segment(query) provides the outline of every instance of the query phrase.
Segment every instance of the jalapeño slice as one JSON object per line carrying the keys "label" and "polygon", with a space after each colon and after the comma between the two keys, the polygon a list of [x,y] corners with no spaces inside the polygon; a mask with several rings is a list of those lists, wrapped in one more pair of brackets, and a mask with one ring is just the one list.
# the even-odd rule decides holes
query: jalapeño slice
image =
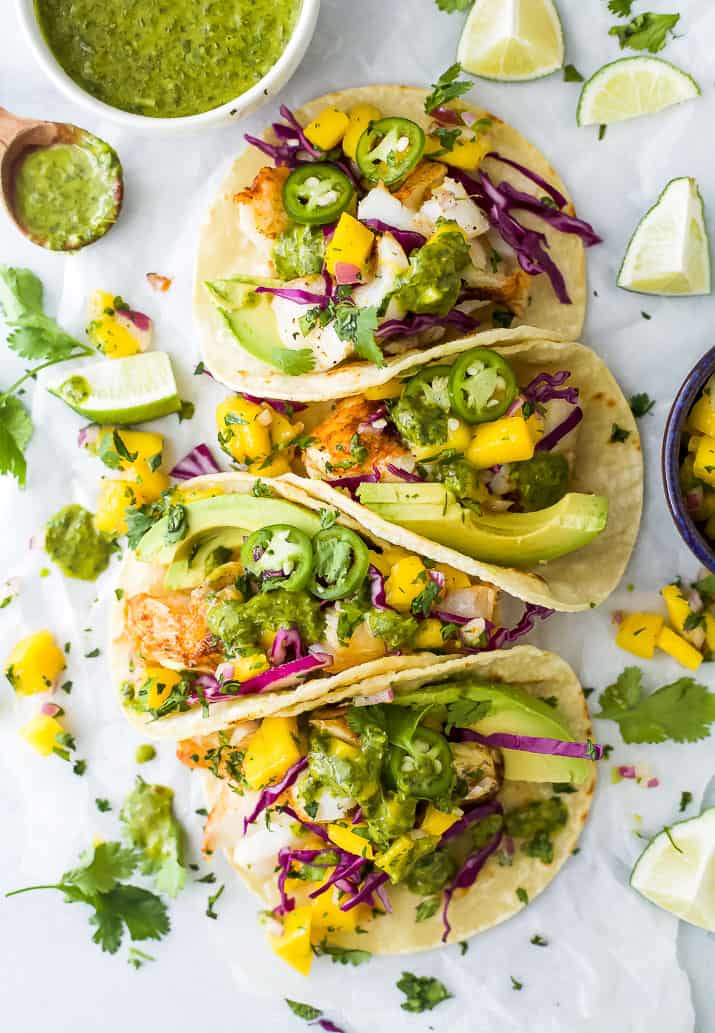
{"label": "jalape\u00f1o slice", "polygon": [[348,176],[336,166],[327,162],[316,162],[301,165],[288,176],[283,188],[283,201],[286,212],[295,222],[312,225],[323,225],[334,221],[350,204],[354,195],[354,187]]}
{"label": "jalape\u00f1o slice", "polygon": [[452,755],[448,742],[442,734],[429,728],[419,727],[404,748],[393,746],[388,757],[388,778],[396,790],[405,796],[423,799],[432,799],[447,795],[452,785],[453,771]]}
{"label": "jalape\u00f1o slice", "polygon": [[312,593],[322,600],[331,601],[351,595],[359,588],[366,576],[369,565],[369,557],[368,548],[359,536],[350,529],[339,526],[334,526],[318,533],[313,540],[314,554],[315,558],[312,577],[309,588]]}
{"label": "jalape\u00f1o slice", "polygon": [[451,407],[451,399],[449,393],[449,383],[451,368],[447,365],[435,365],[423,368],[409,380],[404,390],[405,397],[422,403],[427,406],[448,412]]}
{"label": "jalape\u00f1o slice", "polygon": [[501,355],[489,349],[477,347],[458,357],[450,370],[449,391],[453,411],[467,422],[473,424],[496,420],[505,414],[517,394],[516,377],[511,367]]}
{"label": "jalape\u00f1o slice", "polygon": [[356,161],[363,176],[373,182],[382,181],[387,187],[405,178],[414,168],[422,157],[425,147],[425,134],[421,127],[413,121],[400,117],[388,117],[370,123],[359,139],[356,150]]}
{"label": "jalape\u00f1o slice", "polygon": [[310,580],[313,566],[313,550],[310,539],[304,532],[288,525],[277,524],[268,526],[253,533],[246,539],[241,549],[241,561],[246,571],[261,580],[264,592],[279,589],[294,591],[304,588]]}

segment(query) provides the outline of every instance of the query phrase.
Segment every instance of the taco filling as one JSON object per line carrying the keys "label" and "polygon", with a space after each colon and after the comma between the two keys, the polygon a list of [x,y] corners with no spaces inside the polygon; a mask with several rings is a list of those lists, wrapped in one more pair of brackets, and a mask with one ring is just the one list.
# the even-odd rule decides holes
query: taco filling
{"label": "taco filling", "polygon": [[494,648],[518,637],[551,611],[529,606],[519,625],[511,631],[494,626],[497,589],[446,565],[437,564],[399,548],[370,542],[366,535],[340,522],[337,510],[314,511],[273,495],[266,482],[250,480],[255,494],[221,493],[219,485],[202,498],[175,492],[167,514],[159,517],[138,542],[128,589],[120,599],[121,640],[126,652],[122,690],[124,706],[155,721],[187,710],[208,715],[214,705],[293,686],[317,678],[397,657],[406,665],[411,654],[447,654]]}
{"label": "taco filling", "polygon": [[[590,225],[574,217],[567,198],[539,175],[493,149],[491,117],[478,117],[458,103],[440,105],[434,93],[424,99],[425,125],[363,102],[345,111],[330,105],[304,127],[287,107],[281,107],[282,122],[273,123],[273,143],[250,136],[245,138],[275,162],[260,169],[249,186],[234,194],[232,216],[254,256],[250,272],[204,283],[229,333],[246,353],[288,376],[324,372],[356,359],[383,366],[387,358],[493,326],[506,327],[526,315],[533,278],[543,274],[551,283],[558,306],[572,303],[563,274],[549,252],[546,234],[519,221],[523,212],[558,233],[575,235],[588,247],[600,239]],[[520,173],[531,195],[498,178],[505,166]]]}
{"label": "taco filling", "polygon": [[[204,849],[210,854],[220,847],[271,904],[278,928],[272,942],[277,954],[307,974],[313,947],[378,923],[390,923],[394,907],[413,922],[441,923],[439,940],[448,942],[451,914],[480,875],[514,863],[514,854],[527,857],[531,866],[550,866],[570,816],[566,800],[591,780],[602,749],[590,741],[575,742],[553,699],[542,699],[522,687],[466,674],[412,689],[384,690],[376,696],[355,697],[340,707],[329,704],[296,717],[276,716],[238,726],[233,731],[180,743],[178,756],[191,767],[207,768],[222,782],[207,820]],[[411,897],[407,911],[393,894]]]}

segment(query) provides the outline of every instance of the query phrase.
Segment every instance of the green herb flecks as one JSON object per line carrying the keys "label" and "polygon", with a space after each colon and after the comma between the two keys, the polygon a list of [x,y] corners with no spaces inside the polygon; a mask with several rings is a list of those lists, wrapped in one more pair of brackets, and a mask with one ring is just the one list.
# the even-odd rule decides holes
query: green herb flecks
{"label": "green herb flecks", "polygon": [[440,981],[433,977],[420,977],[408,972],[403,972],[401,977],[397,982],[397,987],[405,996],[405,1000],[400,1004],[403,1010],[414,1013],[421,1013],[425,1011],[434,1009],[439,1004],[453,996]]}

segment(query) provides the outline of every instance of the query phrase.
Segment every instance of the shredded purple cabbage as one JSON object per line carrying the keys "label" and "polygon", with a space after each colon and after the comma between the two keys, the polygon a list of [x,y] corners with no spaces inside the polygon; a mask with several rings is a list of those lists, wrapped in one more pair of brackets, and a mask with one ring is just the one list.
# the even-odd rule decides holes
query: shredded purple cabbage
{"label": "shredded purple cabbage", "polygon": [[496,733],[485,735],[468,728],[454,728],[450,734],[450,740],[456,742],[476,742],[493,748],[517,750],[545,755],[566,757],[579,759],[600,760],[603,755],[603,747],[589,740],[585,743],[561,740],[545,737],[537,737],[507,733]]}
{"label": "shredded purple cabbage", "polygon": [[407,482],[414,483],[420,483],[424,480],[420,476],[412,472],[407,471],[390,463],[386,464],[386,469],[393,475]]}
{"label": "shredded purple cabbage", "polygon": [[295,783],[299,776],[308,766],[308,756],[301,758],[290,767],[279,782],[263,789],[255,806],[249,817],[243,819],[243,834],[246,835],[248,826],[253,823],[264,810],[274,805],[282,794]]}
{"label": "shredded purple cabbage", "polygon": [[475,618],[473,618],[460,615],[443,610],[433,609],[431,612],[431,616],[436,618],[443,622],[459,625],[465,625]]}
{"label": "shredded purple cabbage", "polygon": [[477,805],[468,811],[456,822],[447,829],[443,834],[440,840],[440,846],[465,832],[474,822],[479,821],[494,814],[503,813],[503,808],[500,802],[495,799],[486,803]]}
{"label": "shredded purple cabbage", "polygon": [[[228,682],[221,684],[212,674],[204,673],[196,678],[194,685],[202,689],[201,695],[195,688],[189,694],[186,701],[193,705],[200,703],[213,704],[262,692],[279,682],[306,674],[318,667],[328,666],[332,661],[332,656],[312,647],[307,655],[268,669],[257,675],[242,682]],[[233,692],[226,692],[222,690],[234,685],[238,688]]]}
{"label": "shredded purple cabbage", "polygon": [[376,332],[376,337],[380,339],[387,339],[397,336],[402,336],[416,334],[431,328],[452,326],[464,333],[468,333],[479,327],[479,321],[456,308],[444,315],[430,314],[409,315],[402,319],[389,319],[380,324]]}
{"label": "shredded purple cabbage", "polygon": [[517,625],[510,629],[501,627],[494,629],[492,624],[486,645],[477,651],[490,651],[502,649],[508,644],[512,644],[535,628],[536,619],[545,620],[553,615],[554,610],[536,604],[526,603],[523,615]]}
{"label": "shredded purple cabbage", "polygon": [[377,467],[373,467],[372,473],[344,477],[328,481],[327,483],[334,488],[343,488],[347,490],[353,499],[356,499],[358,486],[363,483],[375,483],[380,481],[380,475]]}
{"label": "shredded purple cabbage", "polygon": [[303,128],[291,110],[285,105],[281,105],[279,110],[281,116],[288,124],[289,128],[282,126],[278,123],[273,125],[274,131],[285,139],[289,137],[289,134],[298,139],[300,143],[300,148],[306,152],[313,160],[321,160],[324,156],[324,152],[312,144],[305,135]]}
{"label": "shredded purple cabbage", "polygon": [[577,405],[559,425],[538,441],[535,447],[535,451],[548,451],[555,447],[555,445],[581,422],[583,418],[583,410]]}
{"label": "shredded purple cabbage", "polygon": [[278,287],[269,287],[259,286],[255,288],[255,294],[268,294],[283,298],[297,304],[306,305],[312,305],[322,309],[327,307],[330,300],[329,296],[322,294],[317,294],[300,288]]}
{"label": "shredded purple cabbage", "polygon": [[220,472],[220,468],[209,448],[206,444],[201,443],[196,446],[174,466],[170,472],[170,476],[180,480],[186,480],[203,475]]}
{"label": "shredded purple cabbage", "polygon": [[486,158],[491,158],[509,166],[515,169],[536,184],[549,195],[560,208],[564,208],[568,202],[566,197],[556,188],[546,180],[525,166],[496,152],[492,151],[487,153]]}
{"label": "shredded purple cabbage", "polygon": [[467,889],[473,885],[489,857],[497,850],[503,837],[503,831],[501,828],[489,843],[467,857],[451,884],[444,892],[444,903],[442,913],[442,918],[444,929],[441,942],[446,942],[451,929],[448,919],[448,911],[454,892],[458,889]]}
{"label": "shredded purple cabbage", "polygon": [[374,895],[377,891],[389,878],[387,874],[383,872],[372,871],[365,879],[362,886],[354,896],[345,901],[340,904],[340,910],[345,911],[350,910],[361,903],[366,903],[373,907],[374,903]]}
{"label": "shredded purple cabbage", "polygon": [[537,404],[542,404],[555,399],[562,399],[573,405],[578,404],[579,390],[575,387],[559,388],[563,383],[569,379],[571,375],[570,371],[563,370],[553,374],[543,372],[539,374],[522,390],[522,394],[531,402]]}
{"label": "shredded purple cabbage", "polygon": [[346,1033],[343,1029],[330,1020],[322,1017],[309,1024],[318,1026],[327,1033]]}
{"label": "shredded purple cabbage", "polygon": [[369,228],[377,232],[391,234],[408,255],[414,250],[421,247],[426,243],[427,239],[424,235],[416,231],[406,230],[395,227],[379,219],[365,219],[361,222]]}
{"label": "shredded purple cabbage", "polygon": [[380,610],[391,610],[392,608],[386,602],[384,577],[375,565],[371,564],[368,569],[368,577],[370,581],[371,601],[374,608]]}
{"label": "shredded purple cabbage", "polygon": [[242,392],[243,397],[247,400],[255,404],[267,404],[277,412],[284,415],[305,410],[308,406],[304,403],[296,402],[288,402],[281,400],[261,397]]}

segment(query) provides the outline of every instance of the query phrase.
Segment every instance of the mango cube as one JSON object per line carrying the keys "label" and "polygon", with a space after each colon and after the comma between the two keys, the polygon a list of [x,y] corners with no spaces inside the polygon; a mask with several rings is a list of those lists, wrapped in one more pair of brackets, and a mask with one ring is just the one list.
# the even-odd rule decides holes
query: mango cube
{"label": "mango cube", "polygon": [[656,643],[664,624],[663,618],[660,614],[635,612],[628,614],[620,624],[616,638],[616,644],[621,648],[643,659],[653,659]]}
{"label": "mango cube", "polygon": [[684,625],[691,611],[688,602],[679,586],[675,584],[671,584],[666,586],[661,590],[661,594],[665,602],[669,618],[671,623],[677,632],[681,633],[685,630]]}
{"label": "mango cube", "polygon": [[64,732],[63,726],[56,718],[40,713],[34,717],[20,729],[20,734],[35,750],[43,756],[47,756],[53,753],[54,749],[59,746],[57,736]]}
{"label": "mango cube", "polygon": [[446,450],[454,450],[461,453],[465,451],[469,445],[472,438],[471,432],[468,426],[460,420],[450,416],[448,423],[448,434],[445,442],[428,445],[412,446],[412,453],[418,461],[425,461]]}
{"label": "mango cube", "polygon": [[713,407],[709,396],[702,395],[693,407],[690,413],[688,421],[688,428],[694,432],[698,432],[711,438],[715,438],[715,409]]}
{"label": "mango cube", "polygon": [[145,672],[146,696],[146,706],[148,710],[157,710],[181,680],[181,673],[173,670],[160,667],[146,667]]}
{"label": "mango cube", "polygon": [[699,442],[694,461],[693,470],[695,476],[699,479],[711,485],[715,486],[715,437],[704,436]]}
{"label": "mango cube", "polygon": [[359,905],[347,911],[340,910],[340,898],[337,889],[333,886],[325,892],[314,898],[311,903],[311,926],[310,937],[313,944],[319,943],[335,932],[355,932],[357,925],[369,915],[369,909],[363,905]]}
{"label": "mango cube", "polygon": [[234,669],[233,680],[243,682],[259,675],[268,669],[270,665],[265,654],[259,651],[257,651],[246,655],[237,657],[231,662]]}
{"label": "mango cube", "polygon": [[710,652],[715,652],[715,618],[709,611],[705,611],[705,628],[706,646]]}
{"label": "mango cube", "polygon": [[360,270],[364,269],[372,249],[374,238],[374,233],[347,212],[342,212],[334,233],[326,249],[325,262],[327,270],[331,275],[335,275],[335,267],[337,263],[341,263],[355,266]]}
{"label": "mango cube", "polygon": [[337,108],[327,107],[316,118],[305,127],[304,132],[309,141],[315,146],[325,151],[331,150],[341,142],[349,126],[349,116]]}
{"label": "mango cube", "polygon": [[[126,471],[131,479],[140,485],[143,501],[153,501],[169,487],[169,478],[160,468],[162,462],[164,441],[162,435],[157,433],[127,430],[123,428],[103,427],[91,450],[111,468]],[[129,459],[117,450],[117,435],[121,442],[121,449],[134,459]]]}
{"label": "mango cube", "polygon": [[431,804],[429,804],[426,812],[420,827],[422,831],[432,836],[442,837],[443,833],[459,820],[460,815],[440,811]]}
{"label": "mango cube", "polygon": [[535,449],[535,441],[526,422],[520,414],[512,417],[504,417],[495,421],[478,425],[471,442],[466,452],[466,459],[478,468],[487,468],[493,465],[498,465],[532,459]]}
{"label": "mango cube", "polygon": [[121,300],[109,292],[96,290],[90,300],[90,321],[86,331],[93,344],[109,358],[117,358],[129,356],[145,350],[150,343],[152,332],[152,322],[147,316],[123,307],[117,308],[117,302]]}
{"label": "mango cube", "polygon": [[487,134],[476,135],[471,139],[463,133],[455,143],[452,149],[446,153],[440,155],[440,160],[449,165],[465,170],[476,170],[492,146],[490,138]]}
{"label": "mango cube", "polygon": [[305,976],[309,975],[312,963],[311,936],[311,927],[312,909],[311,905],[296,906],[293,911],[287,913],[283,923],[283,930],[281,936],[270,936],[269,938],[273,951],[283,960]]}
{"label": "mango cube", "polygon": [[94,523],[98,531],[113,537],[126,533],[127,529],[126,516],[126,509],[131,506],[137,507],[143,504],[146,500],[138,485],[134,482],[126,479],[116,479],[102,478],[100,482],[100,493],[95,512]]}
{"label": "mango cube", "polygon": [[414,648],[429,650],[442,649],[445,643],[442,634],[442,624],[441,620],[428,618],[420,622],[418,630],[412,642]]}
{"label": "mango cube", "polygon": [[263,720],[260,727],[248,740],[244,762],[244,774],[250,789],[259,789],[278,781],[287,770],[300,759],[301,753],[298,744],[297,724],[295,718],[287,717],[268,717]]}
{"label": "mango cube", "polygon": [[66,666],[64,654],[57,644],[51,632],[43,629],[26,637],[17,642],[6,659],[5,674],[16,692],[22,695],[30,695],[51,690],[57,677]]}
{"label": "mango cube", "polygon": [[692,671],[696,671],[703,661],[703,656],[692,644],[669,628],[663,627],[659,633],[656,641],[656,645],[683,666]]}
{"label": "mango cube", "polygon": [[331,823],[328,827],[328,835],[331,841],[341,849],[353,854],[364,857],[370,861],[374,855],[372,847],[368,840],[356,830],[365,830],[363,825],[350,826],[342,823]]}
{"label": "mango cube", "polygon": [[397,561],[391,569],[389,577],[385,580],[385,595],[387,604],[402,613],[409,613],[413,602],[429,584],[429,576],[427,568],[419,557],[411,555]]}
{"label": "mango cube", "polygon": [[366,400],[382,400],[400,397],[404,389],[403,381],[395,380],[382,385],[365,389],[363,393]]}
{"label": "mango cube", "polygon": [[381,113],[378,108],[370,104],[358,104],[349,110],[349,124],[342,141],[343,152],[351,159],[355,159],[358,141],[371,122],[380,119]]}

